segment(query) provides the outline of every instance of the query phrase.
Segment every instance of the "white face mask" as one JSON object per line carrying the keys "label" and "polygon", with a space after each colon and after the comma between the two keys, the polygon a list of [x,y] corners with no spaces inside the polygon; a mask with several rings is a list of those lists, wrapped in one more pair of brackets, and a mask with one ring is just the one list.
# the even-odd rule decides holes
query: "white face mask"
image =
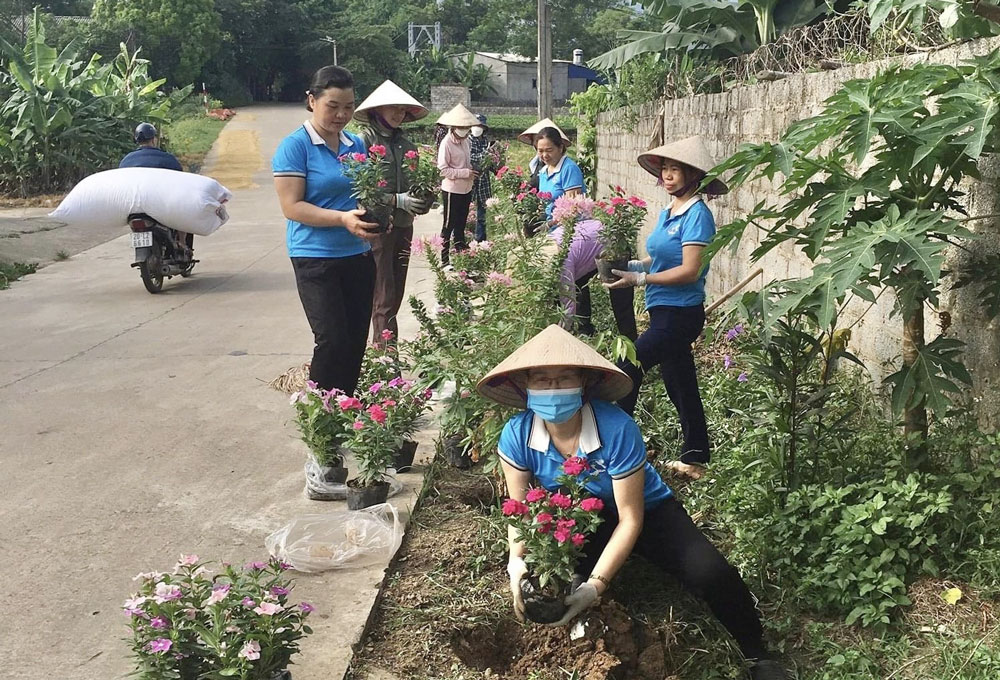
{"label": "white face mask", "polygon": [[471,127],[471,133],[473,137],[478,137],[482,136],[484,132],[483,128],[479,126]]}
{"label": "white face mask", "polygon": [[461,138],[466,138],[470,134],[470,130],[467,128],[462,129],[456,128],[453,129],[453,133],[456,137]]}

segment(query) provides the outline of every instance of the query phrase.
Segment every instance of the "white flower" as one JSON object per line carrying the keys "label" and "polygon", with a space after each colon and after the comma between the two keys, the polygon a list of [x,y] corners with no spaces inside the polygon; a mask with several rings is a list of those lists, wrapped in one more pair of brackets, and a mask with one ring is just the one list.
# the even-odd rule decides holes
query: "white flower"
{"label": "white flower", "polygon": [[127,610],[140,608],[149,598],[143,596],[141,597],[135,597],[128,600],[124,603],[123,608]]}
{"label": "white flower", "polygon": [[260,658],[260,644],[256,641],[251,640],[245,643],[238,656],[250,660],[256,660]]}

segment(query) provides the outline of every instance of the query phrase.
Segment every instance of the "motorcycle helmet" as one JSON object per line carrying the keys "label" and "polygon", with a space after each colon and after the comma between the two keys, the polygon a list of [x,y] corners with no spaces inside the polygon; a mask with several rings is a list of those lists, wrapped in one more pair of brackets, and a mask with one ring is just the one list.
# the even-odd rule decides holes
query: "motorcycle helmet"
{"label": "motorcycle helmet", "polygon": [[135,143],[139,144],[145,142],[151,141],[158,136],[156,128],[151,123],[142,122],[135,128],[133,136]]}

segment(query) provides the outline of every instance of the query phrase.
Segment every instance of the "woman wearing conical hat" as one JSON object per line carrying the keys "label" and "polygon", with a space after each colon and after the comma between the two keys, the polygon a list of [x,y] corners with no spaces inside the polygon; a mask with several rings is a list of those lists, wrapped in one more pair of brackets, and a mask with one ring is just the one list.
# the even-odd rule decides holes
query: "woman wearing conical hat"
{"label": "woman wearing conical hat", "polygon": [[[522,143],[529,145],[534,149],[536,145],[537,138],[542,129],[549,128],[556,129],[566,148],[572,145],[571,141],[561,129],[549,118],[544,118],[534,124],[518,135],[517,140]],[[538,189],[538,174],[543,163],[541,159],[538,155],[536,150],[536,154],[529,162],[529,170],[531,174],[531,184],[534,188]]]}
{"label": "woman wearing conical hat", "polygon": [[[623,371],[559,326],[551,325],[519,348],[493,369],[476,386],[480,394],[499,403],[524,409],[505,424],[497,447],[509,496],[523,503],[531,485],[555,492],[560,486],[557,479],[567,458],[581,459],[595,476],[586,485],[587,490],[602,501],[601,525],[585,544],[584,556],[575,569],[582,582],[565,600],[568,610],[558,625],[565,625],[600,599],[633,551],[641,555],[705,601],[751,662],[750,677],[754,680],[782,680],[787,677],[779,664],[769,659],[753,597],[736,570],[704,536],[647,459],[642,435],[633,419],[613,403],[630,392],[632,381]],[[515,612],[520,620],[525,616],[520,581],[527,574],[526,549],[513,528],[508,532],[509,552],[508,571]]]}
{"label": "woman wearing conical hat", "polygon": [[371,243],[376,266],[376,277],[372,316],[372,339],[375,344],[384,344],[383,332],[389,330],[394,338],[399,333],[396,318],[403,300],[413,232],[414,216],[426,214],[430,207],[430,200],[409,194],[409,177],[404,168],[405,154],[416,150],[416,145],[406,138],[400,125],[424,118],[429,111],[415,99],[390,80],[386,80],[357,107],[353,117],[361,123],[362,136],[367,147],[378,145],[385,147],[384,175],[389,185],[385,190],[385,200],[394,206],[391,230],[374,238]]}
{"label": "woman wearing conical hat", "polygon": [[639,164],[655,177],[672,198],[646,242],[647,257],[642,260],[631,260],[627,272],[614,271],[623,278],[607,287],[611,289],[645,285],[646,306],[650,317],[650,327],[634,343],[640,367],[626,361],[619,365],[633,380],[633,390],[617,403],[628,413],[633,413],[643,376],[652,366],[659,365],[668,394],[678,413],[683,437],[679,460],[671,465],[680,473],[697,478],[710,459],[710,444],[691,345],[703,329],[705,318],[704,303],[707,266],[702,270],[702,252],[715,235],[715,220],[700,194],[719,195],[729,191],[724,183],[715,178],[701,190],[706,173],[715,165],[701,136],[694,136],[647,151],[638,157]]}
{"label": "woman wearing conical hat", "polygon": [[449,132],[443,139],[438,150],[438,164],[442,177],[442,201],[444,209],[444,222],[442,231],[443,245],[441,260],[444,267],[450,267],[450,245],[453,237],[456,250],[467,250],[465,229],[473,196],[473,184],[480,174],[474,170],[471,161],[471,148],[469,138],[472,127],[479,125],[479,121],[463,104],[459,104],[439,118],[438,123],[449,127]]}

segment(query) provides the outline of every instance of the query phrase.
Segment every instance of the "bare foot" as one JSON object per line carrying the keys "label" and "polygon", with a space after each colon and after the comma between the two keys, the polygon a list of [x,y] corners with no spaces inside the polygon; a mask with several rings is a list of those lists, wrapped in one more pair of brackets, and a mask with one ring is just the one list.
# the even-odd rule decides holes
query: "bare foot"
{"label": "bare foot", "polygon": [[676,474],[680,476],[688,478],[692,480],[699,480],[704,474],[705,468],[701,466],[688,464],[678,461],[672,461],[666,464],[666,467]]}

